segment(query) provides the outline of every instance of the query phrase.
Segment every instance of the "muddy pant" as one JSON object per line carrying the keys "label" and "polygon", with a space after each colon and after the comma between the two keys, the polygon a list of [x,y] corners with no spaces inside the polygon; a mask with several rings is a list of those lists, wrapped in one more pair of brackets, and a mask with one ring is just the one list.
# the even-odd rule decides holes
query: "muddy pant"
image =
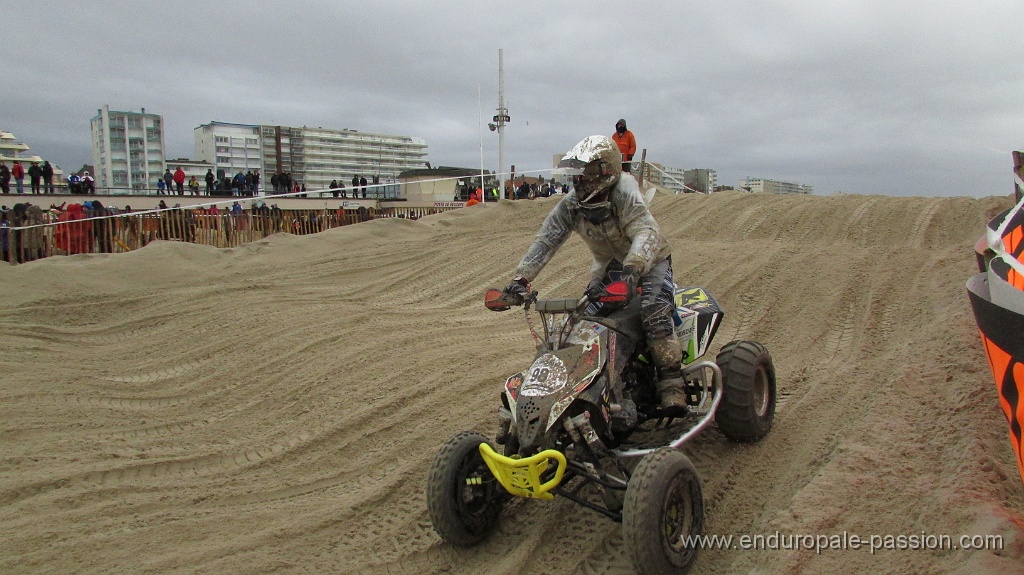
{"label": "muddy pant", "polygon": [[648,341],[658,340],[674,334],[674,326],[672,316],[674,309],[674,283],[670,257],[653,265],[649,272],[640,278],[640,285],[642,289],[641,302],[641,314],[644,333]]}

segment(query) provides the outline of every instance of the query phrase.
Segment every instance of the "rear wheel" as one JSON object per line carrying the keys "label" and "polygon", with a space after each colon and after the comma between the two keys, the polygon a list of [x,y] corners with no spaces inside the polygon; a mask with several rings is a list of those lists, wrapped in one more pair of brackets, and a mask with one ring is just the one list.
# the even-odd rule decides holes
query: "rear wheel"
{"label": "rear wheel", "polygon": [[723,396],[715,416],[718,427],[727,438],[736,441],[755,441],[763,437],[770,429],[774,418],[776,398],[776,385],[775,372],[771,356],[766,347],[756,341],[734,341],[723,347],[715,360],[721,369],[723,381]]}
{"label": "rear wheel", "polygon": [[704,505],[700,481],[694,466],[684,454],[670,448],[662,448],[645,457],[636,467],[630,479],[624,500],[622,529],[624,543],[635,570],[640,575],[679,575],[688,571],[696,557],[698,546],[693,538],[702,534],[704,518]]}
{"label": "rear wheel", "polygon": [[458,546],[467,547],[476,544],[488,535],[495,525],[507,497],[507,492],[499,484],[484,462],[479,450],[479,445],[488,441],[481,433],[463,432],[452,437],[442,445],[432,461],[428,475],[427,496],[428,509],[434,529],[444,540]]}

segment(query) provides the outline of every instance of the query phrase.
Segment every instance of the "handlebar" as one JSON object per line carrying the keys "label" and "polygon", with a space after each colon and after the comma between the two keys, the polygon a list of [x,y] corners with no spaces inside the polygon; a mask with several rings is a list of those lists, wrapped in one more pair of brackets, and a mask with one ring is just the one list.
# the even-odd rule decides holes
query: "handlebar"
{"label": "handlebar", "polygon": [[529,307],[531,303],[537,311],[543,313],[570,313],[580,309],[592,300],[591,296],[585,294],[580,298],[564,298],[538,299],[536,291],[530,293],[526,296],[519,294],[506,292],[502,290],[491,288],[485,293],[485,306],[492,311],[505,311],[513,307],[525,306]]}
{"label": "handlebar", "polygon": [[[631,298],[627,296],[627,285],[623,280],[610,283],[602,292],[587,292],[580,299],[566,298],[557,298],[541,300],[537,298],[538,292],[534,291],[526,295],[492,288],[487,290],[485,297],[485,306],[492,311],[506,311],[512,307],[527,306],[534,304],[537,311],[544,313],[566,313],[578,311],[588,303],[593,302],[601,302],[607,305],[624,306]],[[636,295],[641,294],[641,288],[637,285]]]}

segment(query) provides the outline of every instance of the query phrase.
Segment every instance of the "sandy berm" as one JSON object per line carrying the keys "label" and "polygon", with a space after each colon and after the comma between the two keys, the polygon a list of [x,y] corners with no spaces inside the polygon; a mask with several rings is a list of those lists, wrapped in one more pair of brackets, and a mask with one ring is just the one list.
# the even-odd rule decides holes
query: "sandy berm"
{"label": "sandy berm", "polygon": [[[366,574],[629,574],[618,524],[566,501],[515,501],[503,515],[496,533],[475,549],[457,549],[441,542],[430,526],[424,495],[427,466],[440,444],[456,431],[477,430],[493,437],[501,384],[532,359],[532,341],[519,312],[491,313],[481,305],[485,288],[504,286],[556,198],[467,208],[418,220],[380,220],[302,237],[281,234],[233,250],[162,241],[128,254],[61,257],[0,269],[0,572],[91,574],[279,573]],[[714,427],[685,448],[703,479],[709,534],[998,535],[1002,550],[808,551],[704,550],[694,574],[1024,573],[1024,493],[964,285],[976,269],[973,246],[990,218],[1012,204],[1010,198],[904,198],[854,195],[787,197],[728,193],[657,197],[651,208],[673,245],[676,282],[707,287],[727,312],[708,357],[731,339],[756,339],[771,348],[779,381],[778,413],[771,433],[756,445],[730,443]],[[534,282],[544,297],[576,296],[586,284],[589,254],[574,237]]]}

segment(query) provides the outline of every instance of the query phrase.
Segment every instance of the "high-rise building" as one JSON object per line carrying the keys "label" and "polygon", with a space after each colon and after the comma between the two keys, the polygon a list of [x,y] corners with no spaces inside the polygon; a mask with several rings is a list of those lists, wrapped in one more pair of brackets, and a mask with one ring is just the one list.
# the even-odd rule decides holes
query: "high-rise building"
{"label": "high-rise building", "polygon": [[217,177],[232,176],[239,172],[245,173],[250,171],[263,170],[263,160],[260,136],[260,126],[256,125],[211,122],[194,129],[195,151],[195,159],[209,163],[215,166],[214,172]]}
{"label": "high-rise building", "polygon": [[237,124],[211,122],[195,128],[195,155],[197,160],[207,161],[215,165],[217,171],[227,175],[259,169],[261,173],[261,189],[270,190],[272,174],[288,172],[293,182],[306,186],[308,190],[326,189],[332,181],[344,182],[348,186],[353,175],[365,177],[370,183],[392,184],[385,195],[397,195],[398,176],[402,171],[426,167],[427,143],[419,138],[361,132],[345,129]]}
{"label": "high-rise building", "polygon": [[143,107],[140,112],[111,111],[106,104],[90,122],[91,129],[92,155],[97,187],[114,193],[130,190],[136,191],[156,188],[156,180],[161,178],[165,169],[163,120],[160,115],[146,113]]}

